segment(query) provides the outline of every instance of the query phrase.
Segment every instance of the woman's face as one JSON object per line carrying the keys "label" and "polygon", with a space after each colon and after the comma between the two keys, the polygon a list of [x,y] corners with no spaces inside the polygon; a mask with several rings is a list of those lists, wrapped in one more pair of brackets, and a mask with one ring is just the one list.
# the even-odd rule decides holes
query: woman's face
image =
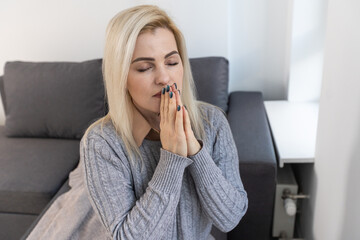
{"label": "woman's face", "polygon": [[156,95],[161,93],[162,88],[168,85],[172,85],[176,83],[178,89],[182,90],[183,68],[182,62],[178,52],[177,45],[173,33],[167,29],[163,28],[158,28],[153,32],[146,32],[139,35],[137,39],[129,71],[127,82],[127,87],[135,105],[143,111],[148,111],[159,114],[161,95]]}

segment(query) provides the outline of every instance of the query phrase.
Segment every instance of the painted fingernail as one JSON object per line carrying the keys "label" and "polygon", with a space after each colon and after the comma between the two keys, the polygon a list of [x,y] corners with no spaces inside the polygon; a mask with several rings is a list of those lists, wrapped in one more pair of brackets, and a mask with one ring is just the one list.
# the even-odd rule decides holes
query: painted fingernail
{"label": "painted fingernail", "polygon": [[169,92],[170,88],[170,86],[168,84],[167,87],[166,91]]}
{"label": "painted fingernail", "polygon": [[178,90],[178,91],[180,95],[180,90]]}
{"label": "painted fingernail", "polygon": [[187,111],[187,108],[185,104],[184,106]]}
{"label": "painted fingernail", "polygon": [[177,110],[178,111],[180,111],[181,108],[180,105],[178,105]]}
{"label": "painted fingernail", "polygon": [[178,84],[174,83],[176,89],[177,89],[177,85]]}
{"label": "painted fingernail", "polygon": [[165,88],[162,89],[162,94],[165,94]]}
{"label": "painted fingernail", "polygon": [[170,98],[172,98],[173,94],[173,92],[170,92]]}

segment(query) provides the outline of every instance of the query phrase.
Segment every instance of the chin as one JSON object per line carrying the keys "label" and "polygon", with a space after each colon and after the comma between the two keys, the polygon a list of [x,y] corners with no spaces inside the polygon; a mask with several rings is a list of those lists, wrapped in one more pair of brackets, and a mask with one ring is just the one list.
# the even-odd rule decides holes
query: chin
{"label": "chin", "polygon": [[161,112],[160,111],[160,101],[157,103],[156,103],[149,108],[150,110],[151,111],[157,113]]}
{"label": "chin", "polygon": [[154,105],[144,108],[145,109],[148,111],[157,115],[160,111],[160,104],[158,107]]}

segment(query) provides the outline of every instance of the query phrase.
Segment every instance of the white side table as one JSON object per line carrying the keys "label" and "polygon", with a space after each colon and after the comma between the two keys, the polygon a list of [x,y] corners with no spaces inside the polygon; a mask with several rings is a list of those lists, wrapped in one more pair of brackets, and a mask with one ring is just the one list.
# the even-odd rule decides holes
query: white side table
{"label": "white side table", "polygon": [[282,169],[285,163],[314,163],[318,115],[319,104],[316,102],[300,102],[278,101],[265,101],[264,103],[278,154],[279,160],[279,165]]}

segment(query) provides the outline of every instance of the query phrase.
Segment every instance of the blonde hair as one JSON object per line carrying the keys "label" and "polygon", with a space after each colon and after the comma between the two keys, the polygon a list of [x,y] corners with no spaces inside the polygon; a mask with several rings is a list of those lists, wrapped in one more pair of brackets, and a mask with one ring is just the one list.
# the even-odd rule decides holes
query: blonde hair
{"label": "blonde hair", "polygon": [[109,111],[105,116],[99,119],[89,126],[84,135],[84,140],[92,128],[101,122],[101,130],[103,127],[104,123],[111,120],[119,137],[121,138],[130,157],[130,161],[134,161],[134,157],[139,157],[142,161],[142,156],[133,136],[132,131],[133,116],[131,96],[127,90],[127,78],[137,38],[141,33],[148,31],[153,31],[157,28],[165,28],[171,31],[174,35],[180,56],[183,64],[184,72],[181,96],[183,104],[187,106],[193,132],[197,139],[204,139],[205,133],[202,119],[208,121],[199,108],[199,104],[206,104],[205,102],[197,101],[197,94],[194,90],[195,86],[192,75],[184,38],[180,31],[166,13],[156,6],[148,5],[141,5],[124,10],[120,12],[112,18],[107,27],[106,32],[106,40],[102,68],[105,88],[108,101]]}

